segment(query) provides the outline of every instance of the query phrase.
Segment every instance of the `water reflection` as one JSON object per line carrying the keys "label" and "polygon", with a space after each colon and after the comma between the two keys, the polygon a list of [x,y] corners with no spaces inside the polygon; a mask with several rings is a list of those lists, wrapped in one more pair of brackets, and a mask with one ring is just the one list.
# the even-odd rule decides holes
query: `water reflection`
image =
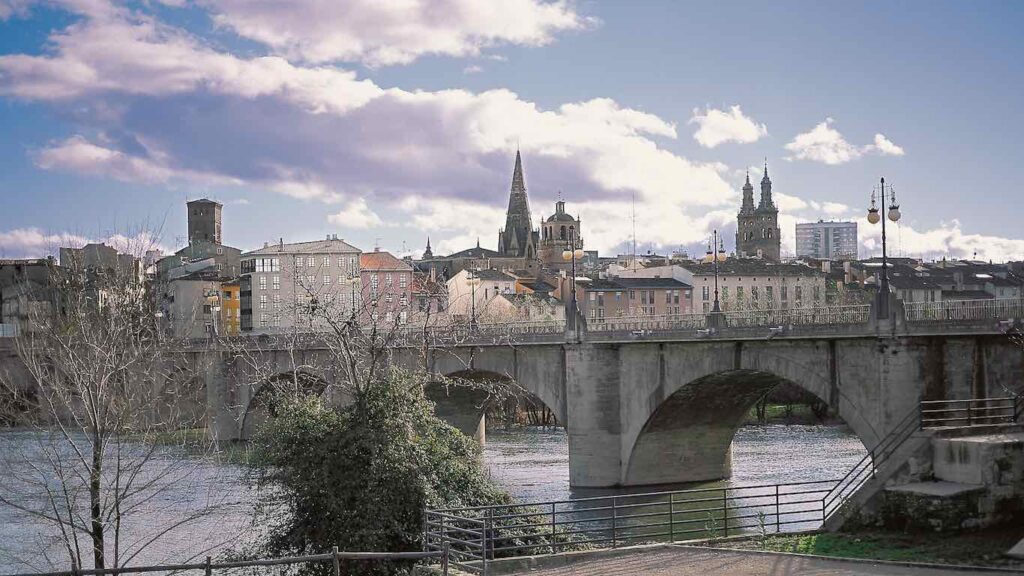
{"label": "water reflection", "polygon": [[484,454],[485,466],[492,479],[521,501],[543,501],[667,490],[822,480],[841,477],[866,454],[865,448],[849,428],[841,426],[799,425],[744,426],[737,432],[732,449],[732,477],[726,481],[622,488],[569,488],[568,438],[563,429],[522,428],[509,430],[489,429]]}

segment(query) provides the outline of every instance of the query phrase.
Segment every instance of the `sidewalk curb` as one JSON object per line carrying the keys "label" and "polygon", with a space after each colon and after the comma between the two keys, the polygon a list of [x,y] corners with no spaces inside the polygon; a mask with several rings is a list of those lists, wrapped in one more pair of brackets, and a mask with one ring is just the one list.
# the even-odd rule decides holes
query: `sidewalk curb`
{"label": "sidewalk curb", "polygon": [[1024,568],[1005,568],[1001,567],[930,563],[906,561],[878,560],[863,558],[856,558],[783,552],[700,546],[673,544],[672,547],[698,551],[707,550],[721,552],[744,553],[758,555],[767,555],[784,556],[811,559],[822,559],[853,563],[934,569],[941,570],[953,570],[996,573],[1013,574],[1024,574]]}

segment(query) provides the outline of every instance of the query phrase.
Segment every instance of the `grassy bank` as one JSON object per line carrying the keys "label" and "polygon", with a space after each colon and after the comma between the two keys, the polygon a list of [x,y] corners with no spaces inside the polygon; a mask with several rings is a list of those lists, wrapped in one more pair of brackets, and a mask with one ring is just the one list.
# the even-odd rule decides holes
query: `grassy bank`
{"label": "grassy bank", "polygon": [[734,548],[796,553],[820,556],[929,563],[1024,568],[1024,561],[1007,558],[1003,554],[1015,545],[1024,535],[1024,526],[991,528],[976,532],[911,534],[893,532],[873,531],[853,533],[830,533],[803,535],[774,535],[742,541],[724,542],[719,546]]}

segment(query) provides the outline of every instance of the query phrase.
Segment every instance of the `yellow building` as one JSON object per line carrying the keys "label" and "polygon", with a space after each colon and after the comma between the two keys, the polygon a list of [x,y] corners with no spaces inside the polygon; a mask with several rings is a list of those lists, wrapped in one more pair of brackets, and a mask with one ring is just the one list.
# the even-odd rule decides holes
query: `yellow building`
{"label": "yellow building", "polygon": [[221,301],[220,318],[223,329],[223,334],[227,336],[237,336],[240,332],[240,315],[241,311],[240,300],[240,285],[238,281],[226,282],[221,284]]}

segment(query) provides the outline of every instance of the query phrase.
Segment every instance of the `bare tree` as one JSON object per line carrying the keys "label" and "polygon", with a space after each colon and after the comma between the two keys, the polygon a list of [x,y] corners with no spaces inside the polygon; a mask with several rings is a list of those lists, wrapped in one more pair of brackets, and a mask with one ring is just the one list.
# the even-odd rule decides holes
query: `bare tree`
{"label": "bare tree", "polygon": [[[166,543],[204,519],[235,504],[219,481],[210,477],[209,463],[166,446],[169,442],[185,442],[180,430],[205,424],[205,391],[197,375],[194,350],[168,338],[157,325],[157,310],[136,258],[102,249],[93,254],[69,252],[61,266],[52,269],[45,306],[30,306],[14,342],[17,365],[0,373],[0,381],[11,411],[5,418],[23,428],[16,434],[0,434],[0,467],[0,508],[7,517],[21,517],[27,526],[37,527],[35,550],[22,550],[27,558],[17,560],[35,569],[49,565],[103,568],[122,567],[159,553],[183,553]],[[217,543],[200,538],[201,545],[191,549],[192,557],[205,553]]]}

